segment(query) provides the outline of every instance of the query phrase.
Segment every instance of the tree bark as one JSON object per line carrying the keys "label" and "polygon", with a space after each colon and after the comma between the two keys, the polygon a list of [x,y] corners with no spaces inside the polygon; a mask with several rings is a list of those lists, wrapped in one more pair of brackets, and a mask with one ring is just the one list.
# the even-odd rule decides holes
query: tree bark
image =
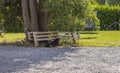
{"label": "tree bark", "polygon": [[51,14],[47,13],[44,13],[45,17],[44,15],[44,30],[47,31],[48,31],[50,21],[51,17]]}
{"label": "tree bark", "polygon": [[37,2],[37,0],[30,0],[30,9],[31,21],[31,27],[32,31],[39,31],[38,20],[37,7],[36,8]]}
{"label": "tree bark", "polygon": [[40,31],[44,31],[44,26],[43,28],[44,24],[44,12],[42,11],[43,7],[43,0],[39,0],[39,20],[40,22],[39,23]]}
{"label": "tree bark", "polygon": [[31,25],[29,13],[29,4],[28,6],[29,2],[28,0],[22,0],[22,8],[23,20],[24,24],[23,22],[24,30],[26,37],[27,41],[29,41],[28,38],[28,34],[27,36],[28,30],[32,29],[31,28]]}
{"label": "tree bark", "polygon": [[4,0],[0,0],[0,8],[1,10],[4,4]]}
{"label": "tree bark", "polygon": [[39,23],[40,31],[48,31],[49,21],[51,17],[52,16],[48,13],[43,11],[44,6],[43,8],[43,6],[44,0],[39,0],[39,20],[40,22]]}
{"label": "tree bark", "polygon": [[37,3],[37,0],[22,0],[22,4],[23,16],[25,26],[24,27],[32,31],[32,32],[37,31],[48,31],[49,22],[51,18],[51,15],[48,13],[44,11],[43,10],[44,7],[43,6],[44,0],[39,0],[39,3]]}
{"label": "tree bark", "polygon": [[26,29],[31,29],[30,24],[31,24],[30,21],[29,10],[29,6],[28,5],[29,1],[27,0],[22,0],[22,9],[23,15],[24,27]]}

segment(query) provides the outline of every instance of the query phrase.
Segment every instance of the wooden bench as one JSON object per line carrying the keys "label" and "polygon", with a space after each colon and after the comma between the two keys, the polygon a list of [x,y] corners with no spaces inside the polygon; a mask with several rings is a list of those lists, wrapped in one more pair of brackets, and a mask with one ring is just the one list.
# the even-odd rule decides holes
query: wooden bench
{"label": "wooden bench", "polygon": [[34,41],[34,43],[35,47],[39,46],[39,42],[46,41],[52,41],[60,37],[59,36],[59,35],[57,31],[52,31],[54,32],[29,32],[28,34],[28,38],[29,40]]}
{"label": "wooden bench", "polygon": [[70,33],[72,32],[64,32],[59,34],[60,35],[63,42],[63,44],[71,46],[73,43],[69,42],[70,41],[74,42],[72,41],[75,40],[76,41],[80,39],[80,37],[78,33],[76,32]]}
{"label": "wooden bench", "polygon": [[80,39],[80,37],[78,33],[76,32],[70,33],[72,32],[63,32],[65,33],[60,33],[60,36],[66,37],[67,39],[71,39],[72,40],[74,38],[76,40]]}

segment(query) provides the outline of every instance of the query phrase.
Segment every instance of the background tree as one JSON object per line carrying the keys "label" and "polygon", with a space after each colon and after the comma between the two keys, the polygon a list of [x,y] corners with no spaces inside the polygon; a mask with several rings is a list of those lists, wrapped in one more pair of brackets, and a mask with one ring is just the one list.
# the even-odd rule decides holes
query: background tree
{"label": "background tree", "polygon": [[3,19],[2,9],[3,7],[3,0],[0,0],[0,26],[3,25],[4,20]]}
{"label": "background tree", "polygon": [[[50,16],[50,14],[44,11],[43,12],[44,6],[43,7],[44,3],[44,0],[28,0],[26,1],[22,0],[22,8],[23,14],[24,24],[25,24],[27,29],[28,29],[27,26],[29,26],[29,30],[32,31],[47,31],[48,29],[48,24],[50,23],[48,23]],[[26,24],[28,23],[31,25]]]}
{"label": "background tree", "polygon": [[120,0],[96,0],[97,3],[101,5],[109,4],[110,5],[120,5]]}
{"label": "background tree", "polygon": [[[81,28],[81,25],[83,21],[84,21],[86,17],[89,17],[92,13],[93,15],[93,10],[91,6],[92,2],[93,3],[95,2],[92,0],[68,0],[70,1],[66,0],[62,1],[64,0],[54,0],[50,1],[48,3],[48,0],[45,4],[45,11],[47,11],[53,13],[52,19],[53,17],[51,24],[51,28],[53,28],[53,30],[57,30],[62,31],[60,30],[64,31],[62,30],[66,31],[70,31],[73,32],[79,30],[77,29]],[[75,42],[74,38],[73,41]]]}
{"label": "background tree", "polygon": [[109,5],[120,5],[120,0],[109,0]]}
{"label": "background tree", "polygon": [[[48,31],[49,25],[50,20],[54,20],[50,22],[54,25],[54,23],[55,21],[58,26],[58,27],[63,26],[66,28],[69,28],[66,30],[70,31],[74,31],[76,29],[75,25],[76,27],[76,21],[79,20],[79,22],[83,20],[87,15],[87,14],[91,13],[91,10],[89,6],[90,6],[91,2],[88,0],[68,0],[70,1],[66,0],[28,0],[26,1],[22,0],[22,5],[23,17],[26,30],[27,29],[29,28],[30,31]],[[62,22],[66,25],[60,25],[61,23]],[[30,23],[30,27],[26,27],[29,26]]]}
{"label": "background tree", "polygon": [[[66,31],[75,30],[79,29],[80,31],[81,25],[81,23],[82,25],[86,17],[91,16],[89,15],[93,14],[93,9],[91,4],[93,4],[96,2],[93,0],[78,0],[80,1],[76,0],[69,0],[71,1],[66,0],[62,1],[63,0],[56,1],[58,0],[53,0],[51,1],[46,3],[45,7],[46,7],[45,9],[54,14],[52,16],[52,21],[50,26],[52,30],[55,30],[64,31],[62,30]],[[72,30],[71,28],[72,26]]]}
{"label": "background tree", "polygon": [[23,27],[21,19],[22,20],[21,3],[21,0],[0,0],[1,2],[0,3],[2,3],[1,6],[1,11],[0,15],[2,15],[1,18],[2,16],[1,21],[3,22],[1,22],[4,27],[6,28],[7,32],[23,32]]}
{"label": "background tree", "polygon": [[[22,15],[23,13],[24,23],[24,30],[26,31],[28,29],[32,29],[31,28],[30,18],[29,14],[30,16],[29,11],[28,6],[29,8],[28,4],[29,6],[28,0],[22,0],[22,13],[23,11]],[[26,28],[27,28],[27,29],[26,29]]]}
{"label": "background tree", "polygon": [[98,4],[103,5],[105,5],[105,0],[95,0]]}

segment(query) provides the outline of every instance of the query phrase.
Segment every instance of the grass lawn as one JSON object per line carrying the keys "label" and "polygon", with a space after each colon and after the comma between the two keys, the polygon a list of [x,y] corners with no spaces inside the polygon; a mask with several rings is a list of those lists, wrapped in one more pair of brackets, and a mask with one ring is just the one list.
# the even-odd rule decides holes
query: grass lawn
{"label": "grass lawn", "polygon": [[[93,32],[80,32],[81,34],[80,33],[80,38],[81,38],[78,42],[80,46],[120,46],[120,31],[97,31]],[[25,37],[26,36],[22,33],[6,33],[8,34],[4,35],[4,38],[1,38],[0,36],[0,43],[4,42],[2,41],[13,42],[20,41],[24,39]]]}
{"label": "grass lawn", "polygon": [[8,34],[3,34],[3,37],[0,37],[0,43],[2,43],[6,41],[6,42],[15,43],[13,42],[24,40],[25,36],[23,33],[6,33]]}
{"label": "grass lawn", "polygon": [[79,41],[80,46],[120,46],[120,31],[97,31],[94,33],[89,32],[85,33],[82,33],[80,34],[81,38]]}

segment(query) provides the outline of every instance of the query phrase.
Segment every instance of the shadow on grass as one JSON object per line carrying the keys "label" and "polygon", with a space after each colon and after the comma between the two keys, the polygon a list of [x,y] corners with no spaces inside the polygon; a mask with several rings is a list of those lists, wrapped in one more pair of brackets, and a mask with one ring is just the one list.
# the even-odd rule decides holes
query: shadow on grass
{"label": "shadow on grass", "polygon": [[86,37],[84,38],[80,38],[82,39],[86,39],[84,40],[91,39],[96,39],[98,37]]}
{"label": "shadow on grass", "polygon": [[83,34],[100,34],[98,32],[94,31],[81,31],[78,33]]}
{"label": "shadow on grass", "polygon": [[27,69],[31,67],[31,65],[35,65],[34,66],[38,65],[42,65],[46,64],[46,62],[50,61],[54,62],[61,61],[65,60],[66,52],[68,53],[68,52],[70,53],[75,52],[79,49],[77,48],[61,48],[63,49],[59,48],[61,49],[57,48],[27,48],[23,47],[9,46],[0,46],[0,72],[3,73],[8,73],[8,72],[10,73],[19,71]]}

